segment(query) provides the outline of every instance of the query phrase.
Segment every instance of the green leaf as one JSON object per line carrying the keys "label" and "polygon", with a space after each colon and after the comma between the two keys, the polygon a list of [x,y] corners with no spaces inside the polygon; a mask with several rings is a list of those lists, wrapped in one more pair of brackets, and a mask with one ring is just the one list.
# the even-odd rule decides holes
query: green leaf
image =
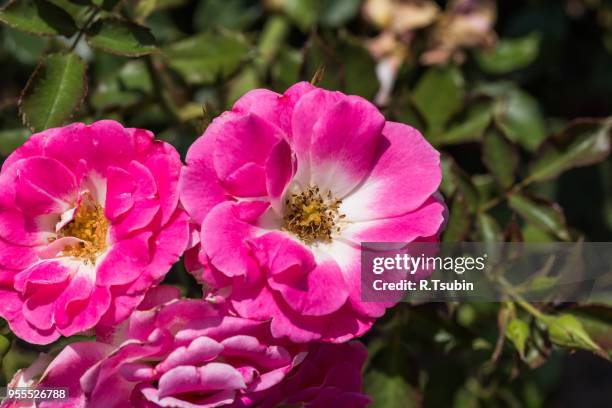
{"label": "green leaf", "polygon": [[259,42],[257,47],[258,55],[257,65],[258,69],[267,69],[271,63],[273,63],[281,50],[288,34],[290,26],[286,18],[279,16],[273,16],[267,20],[263,28],[259,37]]}
{"label": "green leaf", "polygon": [[333,27],[337,27],[343,25],[349,20],[356,16],[359,10],[359,6],[361,5],[361,0],[319,0],[321,1],[319,21],[324,25]]}
{"label": "green leaf", "polygon": [[532,152],[536,150],[547,137],[544,119],[535,99],[528,94],[517,89],[508,92],[503,96],[497,99],[494,109],[494,118],[496,124],[510,140],[521,145],[527,150]]}
{"label": "green leaf", "polygon": [[482,158],[483,162],[488,169],[501,186],[506,189],[512,186],[515,174],[519,161],[519,157],[515,147],[502,135],[498,132],[492,131],[485,136],[482,146]]}
{"label": "green leaf", "polygon": [[313,24],[317,21],[319,9],[319,0],[286,0],[283,5],[286,13],[300,28],[302,31],[306,31],[310,29]]}
{"label": "green leaf", "polygon": [[47,43],[46,38],[42,38],[38,36],[7,28],[7,29],[2,30],[3,43],[2,44],[5,50],[17,59],[20,63],[33,66],[37,64],[43,51],[45,48]]}
{"label": "green leaf", "polygon": [[457,178],[455,170],[456,165],[452,157],[447,154],[442,153],[440,159],[441,166],[442,172],[442,178],[440,186],[440,189],[445,196],[450,197],[453,195],[457,188]]}
{"label": "green leaf", "polygon": [[221,27],[231,30],[243,30],[250,26],[262,13],[259,2],[255,2],[248,0],[205,0],[199,2],[194,14],[194,26],[197,31],[205,31]]}
{"label": "green leaf", "polygon": [[605,120],[585,119],[572,121],[561,134],[559,142],[556,146],[552,143],[544,146],[543,150],[531,166],[528,180],[533,181],[543,181],[553,179],[563,172],[572,168],[590,165],[603,160],[611,153],[611,139],[612,117]]}
{"label": "green leaf", "polygon": [[150,54],[157,51],[156,43],[155,39],[148,28],[129,22],[112,18],[98,20],[88,31],[87,34],[87,39],[90,46],[117,55],[136,57]]}
{"label": "green leaf", "polygon": [[456,121],[457,124],[453,125],[448,129],[439,137],[432,137],[432,143],[439,145],[449,145],[477,141],[481,139],[485,130],[491,122],[492,116],[492,104],[483,102],[475,104],[469,107],[464,117]]}
{"label": "green leaf", "polygon": [[61,125],[77,110],[85,95],[86,89],[86,64],[81,58],[74,54],[57,53],[48,55],[39,65],[30,78],[23,92],[19,102],[20,110],[24,123],[34,131],[40,131],[52,127]]}
{"label": "green leaf", "polygon": [[90,102],[93,108],[99,111],[103,111],[112,108],[120,107],[124,108],[135,105],[137,102],[141,100],[141,96],[136,92],[119,89],[119,86],[115,83],[110,83],[112,85],[102,84],[96,89],[95,89],[90,98]]}
{"label": "green leaf", "polygon": [[153,84],[149,73],[146,67],[145,61],[141,60],[130,60],[119,70],[118,76],[121,83],[125,88],[132,91],[135,90],[145,93],[151,93],[153,90]]}
{"label": "green leaf", "polygon": [[497,222],[493,217],[488,214],[484,213],[479,213],[477,219],[477,225],[480,238],[483,242],[488,243],[503,242],[503,233],[501,228]]}
{"label": "green leaf", "polygon": [[443,129],[450,118],[455,113],[461,108],[465,94],[464,87],[464,81],[460,71],[455,66],[449,66],[445,67],[430,68],[418,82],[413,92],[413,103],[425,119],[428,126],[429,133],[434,135]]}
{"label": "green leaf", "polygon": [[441,188],[442,192],[448,197],[451,197],[457,190],[459,194],[464,196],[469,212],[475,212],[478,208],[480,199],[479,192],[466,172],[458,166],[451,156],[442,153],[441,158],[441,165],[443,173]]}
{"label": "green leaf", "polygon": [[247,92],[260,86],[259,79],[256,72],[252,67],[248,67],[240,72],[228,85],[228,91],[227,100],[230,107],[242,96]]}
{"label": "green leaf", "polygon": [[412,386],[406,382],[402,376],[398,375],[390,375],[377,370],[372,370],[366,374],[365,381],[365,392],[372,397],[373,401],[369,407],[374,408],[407,408],[419,406],[418,402],[419,396]]}
{"label": "green leaf", "polygon": [[210,32],[197,35],[170,45],[164,49],[165,57],[169,66],[182,75],[189,84],[209,84],[215,82],[218,78],[223,79],[228,77],[237,70],[248,55],[249,47],[244,38],[236,34],[226,33],[215,33]]}
{"label": "green leaf", "polygon": [[605,358],[608,358],[607,354],[589,335],[578,318],[570,314],[563,314],[558,316],[551,316],[545,320],[546,325],[547,323],[550,340],[554,343],[561,346],[571,348],[578,348],[592,351],[600,355]]}
{"label": "green leaf", "polygon": [[20,146],[28,139],[30,132],[25,129],[9,129],[7,130],[0,130],[0,155],[5,156],[5,157],[11,154],[16,148]]}
{"label": "green leaf", "polygon": [[469,205],[464,195],[458,192],[453,200],[449,214],[448,224],[444,232],[443,237],[443,242],[458,242],[463,240],[469,231],[471,223],[471,214]]}
{"label": "green leaf", "polygon": [[121,0],[91,0],[92,3],[101,8],[105,10],[110,11],[114,9]]}
{"label": "green leaf", "polygon": [[537,31],[521,38],[505,39],[499,40],[495,48],[491,51],[481,51],[476,53],[476,59],[480,67],[484,72],[492,74],[503,74],[526,67],[532,63],[538,57],[541,39],[541,35]]}
{"label": "green leaf", "polygon": [[62,35],[69,37],[76,33],[78,29],[71,15],[59,7],[46,0],[14,0],[0,11],[0,21],[13,28],[36,35]]}
{"label": "green leaf", "polygon": [[581,306],[577,308],[569,310],[568,312],[580,320],[585,330],[594,341],[601,347],[607,351],[612,355],[612,308],[601,306]]}
{"label": "green leaf", "polygon": [[10,341],[4,336],[0,335],[0,364],[1,366],[1,361],[5,354],[7,353],[10,348]]}
{"label": "green leaf", "polygon": [[529,336],[529,328],[528,324],[524,321],[518,318],[513,318],[508,324],[506,328],[505,336],[511,341],[519,353],[522,359],[525,355],[526,342]]}
{"label": "green leaf", "polygon": [[570,236],[565,224],[565,220],[562,211],[557,205],[538,198],[528,197],[521,194],[517,193],[509,196],[508,201],[510,207],[523,217],[527,221],[553,234],[562,240],[569,240]]}
{"label": "green leaf", "polygon": [[275,87],[278,89],[287,89],[300,79],[300,70],[302,65],[303,57],[302,53],[298,50],[286,48],[282,48],[278,53],[271,67],[271,75],[274,81]]}
{"label": "green leaf", "polygon": [[354,38],[346,38],[320,37],[316,36],[306,54],[305,59],[307,63],[306,78],[312,78],[320,68],[324,66],[324,72],[319,86],[329,89],[338,89],[350,94],[355,94],[371,100],[376,93],[379,86],[376,76],[376,63],[369,52]]}

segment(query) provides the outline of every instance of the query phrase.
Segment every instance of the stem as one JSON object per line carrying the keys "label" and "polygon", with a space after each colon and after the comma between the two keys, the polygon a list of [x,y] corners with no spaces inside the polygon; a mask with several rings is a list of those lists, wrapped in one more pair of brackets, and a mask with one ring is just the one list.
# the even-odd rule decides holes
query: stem
{"label": "stem", "polygon": [[517,184],[513,188],[507,192],[501,197],[499,196],[494,198],[482,205],[479,209],[480,213],[485,212],[496,206],[513,194],[516,194],[520,192],[534,181],[528,177]]}
{"label": "stem", "polygon": [[154,92],[157,98],[168,115],[173,118],[176,122],[181,122],[180,116],[173,102],[164,90],[164,85],[159,77],[159,73],[152,56],[149,55],[144,58],[146,65],[148,71],[153,85]]}
{"label": "stem", "polygon": [[83,26],[79,31],[69,51],[72,52],[76,47],[85,32],[98,14],[100,10],[94,7],[91,7],[90,10],[91,10],[91,14]]}
{"label": "stem", "polygon": [[529,313],[535,317],[540,320],[545,320],[547,316],[524,299],[523,299],[521,295],[517,293],[515,289],[504,277],[500,276],[497,280],[503,288],[508,295],[522,308]]}

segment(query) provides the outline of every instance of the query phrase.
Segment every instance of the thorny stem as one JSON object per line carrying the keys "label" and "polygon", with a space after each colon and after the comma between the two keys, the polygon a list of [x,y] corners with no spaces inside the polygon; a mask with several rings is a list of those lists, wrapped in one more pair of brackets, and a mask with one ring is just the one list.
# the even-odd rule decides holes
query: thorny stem
{"label": "thorny stem", "polygon": [[503,276],[499,276],[497,279],[500,284],[505,291],[513,300],[517,304],[526,311],[532,315],[536,318],[540,320],[545,320],[547,316],[542,312],[527,301],[519,294],[517,293],[515,289]]}
{"label": "thorny stem", "polygon": [[175,107],[174,103],[164,90],[164,85],[159,77],[159,69],[157,68],[152,56],[149,55],[144,58],[146,65],[147,69],[151,78],[154,90],[156,96],[159,100],[163,108],[172,118],[178,122],[181,122],[179,113]]}
{"label": "thorny stem", "polygon": [[98,14],[100,10],[97,8],[92,6],[90,9],[91,14],[79,31],[69,51],[73,51],[76,47],[82,37],[91,24]]}
{"label": "thorny stem", "polygon": [[520,192],[525,188],[532,183],[533,179],[527,178],[522,181],[514,186],[513,188],[508,191],[502,196],[495,197],[484,204],[479,208],[479,212],[483,213],[495,207],[505,200],[511,195],[516,194]]}

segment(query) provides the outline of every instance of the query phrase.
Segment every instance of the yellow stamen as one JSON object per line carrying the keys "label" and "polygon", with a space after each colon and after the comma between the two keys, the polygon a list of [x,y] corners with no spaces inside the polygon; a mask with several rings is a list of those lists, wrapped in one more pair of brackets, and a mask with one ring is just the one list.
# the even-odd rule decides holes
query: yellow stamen
{"label": "yellow stamen", "polygon": [[332,237],[332,233],[340,231],[337,225],[338,220],[345,217],[339,213],[340,200],[333,199],[330,192],[323,196],[317,186],[308,188],[300,193],[291,195],[286,201],[286,214],[283,220],[283,229],[294,234],[305,243],[310,244],[318,241],[329,242]]}
{"label": "yellow stamen", "polygon": [[82,201],[75,213],[72,221],[64,226],[58,233],[58,238],[67,237],[74,237],[83,241],[75,245],[65,247],[62,252],[62,255],[80,258],[86,263],[94,264],[99,255],[105,251],[107,244],[108,222],[104,214],[104,210],[89,194],[84,196]]}

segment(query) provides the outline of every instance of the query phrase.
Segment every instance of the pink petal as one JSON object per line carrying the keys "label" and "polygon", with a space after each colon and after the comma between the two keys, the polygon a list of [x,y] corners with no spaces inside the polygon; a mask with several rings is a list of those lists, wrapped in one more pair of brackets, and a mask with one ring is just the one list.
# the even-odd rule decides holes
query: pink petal
{"label": "pink petal", "polygon": [[67,345],[50,364],[47,368],[40,384],[41,387],[68,387],[68,400],[62,401],[68,407],[86,407],[85,396],[78,381],[85,371],[99,361],[106,357],[113,348],[109,345],[97,342],[81,342]]}
{"label": "pink petal", "polygon": [[0,316],[9,321],[13,319],[16,314],[20,314],[22,307],[23,303],[18,294],[14,290],[10,289],[0,286],[0,299],[2,299],[2,302],[0,302]]}
{"label": "pink petal", "polygon": [[[179,187],[181,198],[181,202],[196,224],[201,224],[209,211],[217,204],[227,199],[224,190],[221,186],[213,166],[213,152],[215,143],[214,132],[210,135],[208,128],[206,133],[194,142],[187,154],[186,160],[187,164],[182,170],[179,183]],[[210,129],[213,124],[208,127]]]}
{"label": "pink petal", "polygon": [[255,232],[255,227],[243,221],[238,217],[251,218],[258,213],[261,214],[261,205],[256,202],[245,202],[238,204],[227,202],[218,205],[210,212],[202,224],[201,235],[202,246],[205,247],[211,263],[218,269],[228,276],[248,275],[257,271],[258,267],[250,252],[250,248],[245,241]]}
{"label": "pink petal", "polygon": [[349,291],[341,270],[333,259],[329,259],[320,263],[306,274],[296,277],[286,274],[278,274],[269,280],[270,287],[280,292],[283,298],[294,311],[307,316],[321,316],[328,315],[340,309],[348,299]]}
{"label": "pink petal", "polygon": [[130,238],[114,244],[106,255],[102,259],[96,269],[96,284],[102,286],[121,285],[131,282],[141,275],[144,269],[149,262],[150,258],[148,241],[151,236],[151,232],[143,232]]}
{"label": "pink petal", "polygon": [[334,258],[343,272],[344,277],[349,289],[349,299],[351,307],[356,315],[365,315],[365,317],[381,317],[385,312],[386,308],[391,307],[395,302],[361,302],[361,255],[360,248],[346,243],[339,240],[334,240],[330,246],[326,248],[326,253]]}
{"label": "pink petal", "polygon": [[219,390],[235,390],[247,388],[240,373],[230,365],[222,363],[208,363],[202,367],[184,366],[177,367],[163,374],[159,380],[159,397],[163,398],[170,395],[196,391],[203,392],[209,392]]}
{"label": "pink petal", "polygon": [[13,287],[14,279],[15,275],[21,271],[9,269],[7,269],[0,266],[0,288],[5,287]]}
{"label": "pink petal", "polygon": [[232,306],[240,316],[266,321],[271,320],[271,331],[273,336],[277,338],[287,338],[291,341],[298,343],[320,340],[328,322],[326,317],[313,317],[303,316],[289,308],[279,294],[275,294],[266,286],[261,286],[244,284],[237,278],[234,284],[231,300]]}
{"label": "pink petal", "polygon": [[255,197],[264,196],[266,193],[266,181],[265,166],[251,162],[248,162],[238,168],[224,179],[224,186],[235,195],[245,197]]}
{"label": "pink petal", "polygon": [[[79,123],[64,127],[60,131],[48,138],[45,147],[45,155],[56,158],[75,172],[80,167],[79,160],[84,159],[89,171],[93,170],[103,177],[107,176],[106,171],[109,166],[125,167],[133,159],[135,143],[132,132],[127,131],[120,123],[110,120],[102,120],[87,126]],[[70,149],[66,148],[71,145]]]}
{"label": "pink petal", "polygon": [[154,368],[147,364],[141,363],[135,362],[137,363],[127,363],[122,365],[119,370],[120,374],[128,381],[133,382],[154,381],[157,374]]}
{"label": "pink petal", "polygon": [[0,238],[0,267],[10,269],[20,270],[37,261],[37,257],[33,248],[24,246],[16,246],[9,243]]}
{"label": "pink petal", "polygon": [[59,261],[57,260],[50,260],[36,263],[15,276],[15,281],[14,285],[15,289],[23,293],[29,292],[30,287],[36,286],[53,285],[61,283],[65,281],[72,276],[75,271],[77,263]]}
{"label": "pink petal", "polygon": [[397,217],[368,221],[356,222],[348,224],[342,231],[342,236],[350,240],[357,245],[363,242],[410,242],[419,237],[426,237],[436,235],[442,226],[444,221],[445,206],[435,198],[431,197],[419,208],[411,212]]}
{"label": "pink petal", "polygon": [[37,214],[60,213],[68,209],[76,197],[77,186],[74,174],[62,164],[56,160],[44,157],[33,157],[15,163],[16,169],[16,191],[15,201],[21,210],[29,214]]}
{"label": "pink petal", "polygon": [[294,107],[297,101],[305,94],[315,89],[309,82],[299,82],[291,87],[282,95],[266,89],[256,89],[248,92],[235,103],[232,109],[234,112],[245,113],[253,113],[262,118],[276,125],[283,130],[289,135],[291,130],[291,119]]}
{"label": "pink petal", "polygon": [[318,119],[312,130],[312,144],[310,148],[310,175],[311,184],[318,186],[323,191],[330,190],[336,198],[342,198],[361,182],[370,171],[375,153],[381,139],[381,134],[385,121],[376,107],[364,99],[356,96],[345,96]]}
{"label": "pink petal", "polygon": [[289,145],[285,140],[280,140],[273,148],[265,165],[265,174],[267,195],[271,198],[273,206],[279,213],[282,208],[282,198],[285,191],[296,170],[297,163]]}
{"label": "pink petal", "polygon": [[314,128],[320,118],[332,109],[345,95],[339,92],[331,92],[320,89],[316,89],[302,96],[297,102],[294,109],[291,123],[292,127],[292,145],[297,157],[298,167],[298,174],[297,178],[303,183],[305,188],[310,183],[311,151],[313,140]]}
{"label": "pink petal", "polygon": [[43,229],[47,226],[41,222],[15,209],[0,209],[0,238],[18,245],[25,246],[31,246],[44,244],[51,235],[51,231]]}
{"label": "pink petal", "polygon": [[20,160],[35,156],[43,156],[44,145],[47,139],[62,129],[60,128],[53,128],[31,135],[25,143],[14,151],[11,155],[4,160],[1,170],[3,173],[12,165]]}
{"label": "pink petal", "polygon": [[[215,132],[214,159],[214,167],[222,182],[229,182],[227,186],[234,195],[241,196],[260,196],[265,195],[265,177],[264,166],[272,149],[278,141],[285,137],[283,132],[273,124],[253,114],[239,115],[229,112],[222,119],[215,122],[208,127],[216,126],[210,132]],[[261,186],[261,190],[253,195],[252,186],[253,182],[257,186]],[[248,164],[253,169],[247,172],[239,170]],[[257,172],[253,171],[260,166],[259,181],[257,177]]]}
{"label": "pink petal", "polygon": [[15,315],[12,319],[8,320],[9,326],[12,332],[18,337],[32,344],[45,345],[52,343],[60,337],[59,331],[54,327],[50,329],[42,329],[30,324],[21,312]]}
{"label": "pink petal", "polygon": [[154,407],[181,408],[213,408],[225,406],[232,404],[235,400],[236,391],[232,390],[222,390],[212,395],[200,398],[193,402],[189,402],[171,396],[160,398],[158,389],[148,386],[142,386],[140,391],[146,400],[155,404]]}
{"label": "pink petal", "polygon": [[181,209],[177,209],[165,225],[151,239],[149,244],[153,244],[153,254],[147,269],[149,275],[155,282],[164,277],[173,264],[177,262],[185,250],[189,239],[189,234],[188,215]]}
{"label": "pink petal", "polygon": [[132,161],[129,165],[128,171],[132,176],[136,187],[133,196],[133,206],[130,211],[113,224],[112,234],[118,237],[123,237],[134,231],[138,230],[147,226],[153,219],[160,209],[157,197],[157,186],[152,174],[145,166],[138,162]]}
{"label": "pink petal", "polygon": [[372,171],[361,185],[352,193],[343,199],[340,212],[346,215],[348,220],[368,220],[398,216],[414,210],[423,204],[438,189],[441,179],[441,172],[439,154],[420,134],[417,130],[403,124],[391,122],[387,122],[383,131],[384,139],[378,147],[377,157]]}
{"label": "pink petal", "polygon": [[166,372],[176,367],[185,365],[200,366],[218,356],[223,351],[224,347],[219,343],[207,337],[200,337],[193,340],[187,347],[179,347],[174,350],[160,363],[156,366],[156,370],[161,373]]}
{"label": "pink petal", "polygon": [[97,324],[101,317],[107,310],[111,301],[111,296],[108,288],[93,285],[92,276],[87,276],[87,272],[80,271],[78,275],[73,278],[70,285],[56,302],[55,316],[57,325],[59,329],[64,336],[70,336],[92,328]]}
{"label": "pink petal", "polygon": [[133,193],[135,189],[135,185],[134,180],[130,173],[123,169],[112,166],[107,170],[107,191],[104,211],[106,216],[109,220],[113,221],[128,211],[133,207],[134,203]]}
{"label": "pink petal", "polygon": [[48,330],[53,328],[55,324],[54,316],[55,304],[56,301],[66,287],[66,284],[57,284],[55,285],[46,285],[40,288],[30,295],[24,302],[22,311],[24,316],[28,323],[42,330]]}
{"label": "pink petal", "polygon": [[226,357],[237,357],[252,362],[261,367],[267,369],[273,369],[289,365],[292,359],[287,350],[282,347],[273,345],[269,346],[262,344],[256,337],[245,335],[238,335],[224,339],[221,343],[223,346],[223,351],[222,355]]}
{"label": "pink petal", "polygon": [[178,182],[182,166],[181,160],[178,153],[174,147],[167,143],[162,141],[155,141],[154,145],[157,151],[146,158],[144,163],[148,168],[156,181],[161,214],[162,214],[161,223],[164,224],[170,219],[178,205],[179,197]]}
{"label": "pink petal", "polygon": [[169,285],[162,285],[155,287],[148,291],[145,298],[143,300],[138,306],[138,310],[149,310],[175,299],[178,299],[180,296],[180,291],[177,287]]}

